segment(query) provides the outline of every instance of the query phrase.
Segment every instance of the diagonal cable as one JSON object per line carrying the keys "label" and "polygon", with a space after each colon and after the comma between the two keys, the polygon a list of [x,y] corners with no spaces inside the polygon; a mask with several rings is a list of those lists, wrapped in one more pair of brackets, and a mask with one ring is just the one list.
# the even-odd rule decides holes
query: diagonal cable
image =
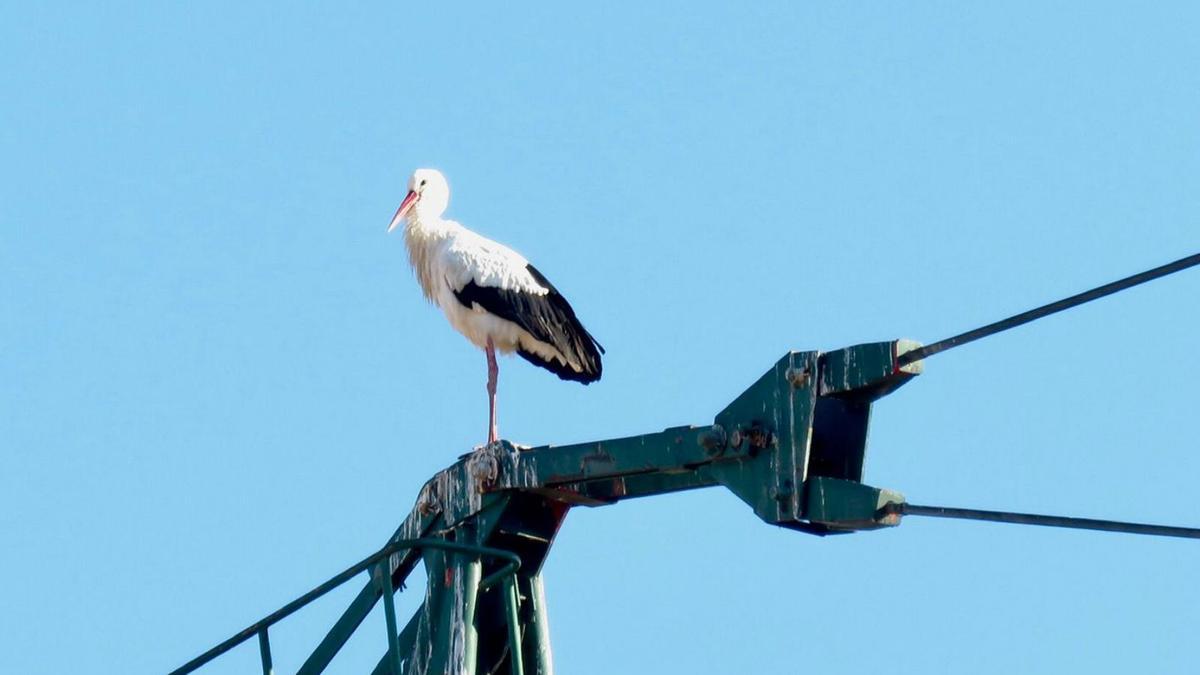
{"label": "diagonal cable", "polygon": [[1200,252],[1175,261],[1069,297],[933,343],[901,355],[898,360],[900,367],[927,357],[1074,307],[1094,300],[1200,264]]}
{"label": "diagonal cable", "polygon": [[1135,534],[1200,539],[1200,528],[1195,528],[1047,515],[910,504],[892,502],[880,509],[876,516],[898,515],[907,516],[913,515],[1019,524],[1105,531]]}

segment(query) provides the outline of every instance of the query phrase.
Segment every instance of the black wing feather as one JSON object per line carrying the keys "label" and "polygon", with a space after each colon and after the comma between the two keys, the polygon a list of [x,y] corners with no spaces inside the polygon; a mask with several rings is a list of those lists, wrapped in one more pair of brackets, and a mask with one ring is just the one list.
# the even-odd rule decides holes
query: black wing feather
{"label": "black wing feather", "polygon": [[588,384],[600,379],[602,372],[601,355],[605,350],[582,325],[569,303],[547,279],[532,265],[527,265],[526,269],[540,285],[548,289],[548,293],[541,295],[487,286],[479,286],[473,280],[454,293],[459,302],[469,308],[476,304],[491,313],[516,324],[536,339],[552,346],[561,353],[582,366],[582,371],[576,371],[569,365],[552,358],[548,360],[519,347],[518,354],[533,364],[544,368],[564,379]]}

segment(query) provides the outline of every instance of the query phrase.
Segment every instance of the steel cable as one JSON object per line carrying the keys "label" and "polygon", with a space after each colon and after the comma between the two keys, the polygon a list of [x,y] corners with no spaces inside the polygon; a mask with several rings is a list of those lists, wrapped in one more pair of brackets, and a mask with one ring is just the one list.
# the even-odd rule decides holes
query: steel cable
{"label": "steel cable", "polygon": [[889,503],[879,510],[877,517],[892,515],[907,516],[911,515],[1008,523],[1105,531],[1145,535],[1200,539],[1200,528],[1194,528],[1046,515],[923,505],[904,503]]}
{"label": "steel cable", "polygon": [[1086,303],[1094,300],[1200,264],[1200,253],[1133,275],[1007,318],[930,344],[901,355],[898,360],[900,367],[962,345]]}

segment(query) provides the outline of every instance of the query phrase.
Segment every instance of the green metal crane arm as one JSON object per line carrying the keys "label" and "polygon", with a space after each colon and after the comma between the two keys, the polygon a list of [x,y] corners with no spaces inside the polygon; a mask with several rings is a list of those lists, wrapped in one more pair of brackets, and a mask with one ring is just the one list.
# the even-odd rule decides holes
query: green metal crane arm
{"label": "green metal crane arm", "polygon": [[899,519],[877,519],[874,512],[885,503],[902,500],[898,494],[861,484],[870,404],[920,374],[920,364],[900,365],[903,354],[920,346],[908,340],[858,345],[831,352],[790,352],[716,416],[713,425],[672,427],[660,432],[570,445],[520,448],[503,441],[470,453],[427,483],[415,512],[437,512],[442,527],[453,528],[486,508],[489,497],[509,491],[539,494],[564,504],[597,506],[629,498],[720,485],[731,490],[767,522],[819,534],[892,525]]}
{"label": "green metal crane arm", "polygon": [[[425,482],[410,513],[383,550],[176,671],[182,674],[258,633],[266,672],[270,672],[266,627],[372,564],[378,569],[301,666],[297,675],[321,674],[383,596],[389,635],[388,651],[373,671],[378,674],[474,673],[477,663],[502,665],[507,652],[511,664],[500,673],[521,675],[523,658],[538,675],[553,673],[540,570],[566,513],[574,505],[600,506],[624,499],[722,485],[749,506],[764,522],[820,535],[893,526],[901,516],[879,510],[887,504],[905,501],[899,493],[862,484],[870,411],[874,402],[910,381],[922,371],[922,362],[906,364],[900,358],[921,346],[905,339],[852,346],[830,352],[796,351],[787,353],[705,425],[675,427],[649,434],[562,446],[518,447],[503,440],[469,453]],[[449,560],[446,554],[405,544],[444,534],[473,552],[512,551],[522,562],[521,571],[482,569],[483,561]],[[424,602],[398,636],[391,593],[421,561],[430,580]],[[475,589],[504,577],[504,593],[479,594]],[[438,538],[428,547],[458,550]],[[521,631],[513,615],[520,611]]]}
{"label": "green metal crane arm", "polygon": [[[465,544],[434,538],[421,538],[405,540],[395,540],[315,588],[256,622],[170,673],[170,675],[187,675],[221,655],[258,634],[264,666],[264,672],[268,672],[271,659],[267,634],[268,628],[376,564],[398,552],[408,550],[436,549],[501,560],[505,562],[501,568],[480,582],[480,590],[486,589],[506,577],[511,577],[519,570],[521,563],[520,557],[512,552],[495,548]],[[379,575],[388,577],[385,587],[391,587],[390,575]],[[390,594],[385,593],[385,602],[390,599]]]}

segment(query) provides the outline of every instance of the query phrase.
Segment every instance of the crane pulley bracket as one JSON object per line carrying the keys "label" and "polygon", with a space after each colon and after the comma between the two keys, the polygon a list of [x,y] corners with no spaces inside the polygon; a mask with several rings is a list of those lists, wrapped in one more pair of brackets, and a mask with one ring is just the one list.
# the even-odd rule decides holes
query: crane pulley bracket
{"label": "crane pulley bracket", "polygon": [[898,356],[920,345],[906,340],[858,345],[831,352],[789,352],[717,415],[712,425],[674,427],[656,433],[562,446],[518,447],[504,440],[476,450],[435,476],[423,487],[414,515],[436,514],[441,529],[452,529],[487,509],[502,493],[514,492],[533,494],[564,505],[600,506],[629,498],[721,485],[735,494],[768,523],[819,534],[894,525],[897,519],[876,520],[870,516],[885,503],[901,499],[896,493],[862,485],[871,404],[921,373],[921,361],[901,367]]}

